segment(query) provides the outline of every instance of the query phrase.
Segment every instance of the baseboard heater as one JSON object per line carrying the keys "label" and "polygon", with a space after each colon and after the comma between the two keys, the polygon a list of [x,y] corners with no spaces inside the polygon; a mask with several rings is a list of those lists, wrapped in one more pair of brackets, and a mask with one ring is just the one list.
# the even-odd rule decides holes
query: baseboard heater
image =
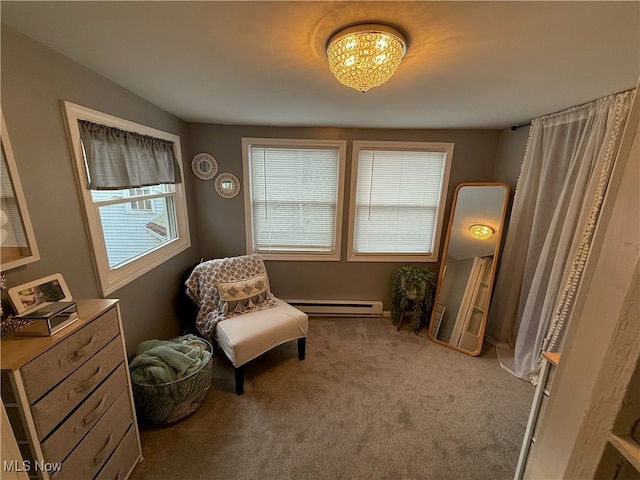
{"label": "baseboard heater", "polygon": [[383,303],[380,301],[364,301],[342,300],[299,300],[291,299],[285,301],[296,308],[310,315],[333,316],[382,316],[383,312]]}

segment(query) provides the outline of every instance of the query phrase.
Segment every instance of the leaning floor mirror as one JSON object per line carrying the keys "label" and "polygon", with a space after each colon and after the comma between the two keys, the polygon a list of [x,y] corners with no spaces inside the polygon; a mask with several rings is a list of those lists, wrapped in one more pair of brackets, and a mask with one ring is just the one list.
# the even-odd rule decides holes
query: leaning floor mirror
{"label": "leaning floor mirror", "polygon": [[432,341],[462,352],[475,356],[481,352],[488,311],[497,265],[509,196],[509,186],[501,183],[462,183],[456,188],[442,258],[428,335]]}

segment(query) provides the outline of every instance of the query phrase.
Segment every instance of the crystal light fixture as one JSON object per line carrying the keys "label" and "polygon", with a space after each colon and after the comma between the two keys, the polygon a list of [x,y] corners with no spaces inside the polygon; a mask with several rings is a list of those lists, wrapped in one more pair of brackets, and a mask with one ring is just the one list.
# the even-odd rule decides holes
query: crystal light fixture
{"label": "crystal light fixture", "polygon": [[471,234],[474,238],[482,240],[490,238],[494,233],[494,229],[489,226],[480,224],[476,224],[471,226],[469,230]]}
{"label": "crystal light fixture", "polygon": [[371,88],[379,86],[387,82],[397,69],[406,51],[406,40],[403,34],[396,29],[388,26],[376,24],[363,24],[346,28],[339,31],[330,38],[327,46],[328,66],[339,82],[364,93]]}

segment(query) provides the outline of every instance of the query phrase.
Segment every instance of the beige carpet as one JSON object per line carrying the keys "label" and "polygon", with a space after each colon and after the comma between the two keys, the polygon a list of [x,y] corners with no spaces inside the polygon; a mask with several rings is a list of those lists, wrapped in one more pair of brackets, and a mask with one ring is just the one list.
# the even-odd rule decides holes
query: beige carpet
{"label": "beige carpet", "polygon": [[510,375],[499,366],[493,348],[488,348],[478,357],[470,357],[430,342],[426,337],[397,331],[388,318],[312,318],[310,322],[306,360],[298,361],[295,341],[281,346],[246,366],[245,393],[239,397],[234,394],[232,366],[224,356],[214,359],[213,384],[202,407],[188,418],[168,426],[140,425],[144,460],[134,470],[132,479],[278,479],[389,479],[512,479],[534,390],[531,385]]}

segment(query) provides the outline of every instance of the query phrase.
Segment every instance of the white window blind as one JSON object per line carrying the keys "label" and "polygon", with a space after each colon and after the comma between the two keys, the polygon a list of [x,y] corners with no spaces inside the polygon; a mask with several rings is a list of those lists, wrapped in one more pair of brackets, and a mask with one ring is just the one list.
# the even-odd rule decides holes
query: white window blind
{"label": "white window blind", "polygon": [[253,144],[248,146],[248,158],[249,162],[252,245],[254,252],[265,254],[277,254],[282,253],[295,254],[332,255],[337,253],[338,226],[341,173],[341,149],[337,146],[326,147],[297,145],[287,146]]}
{"label": "white window blind", "polygon": [[356,176],[356,190],[352,216],[352,242],[350,256],[367,255],[392,256],[399,255],[417,255],[426,259],[437,256],[437,245],[440,231],[441,205],[444,195],[443,186],[448,178],[448,158],[450,151],[446,149],[393,150],[354,145],[354,157],[357,162],[354,172]]}

